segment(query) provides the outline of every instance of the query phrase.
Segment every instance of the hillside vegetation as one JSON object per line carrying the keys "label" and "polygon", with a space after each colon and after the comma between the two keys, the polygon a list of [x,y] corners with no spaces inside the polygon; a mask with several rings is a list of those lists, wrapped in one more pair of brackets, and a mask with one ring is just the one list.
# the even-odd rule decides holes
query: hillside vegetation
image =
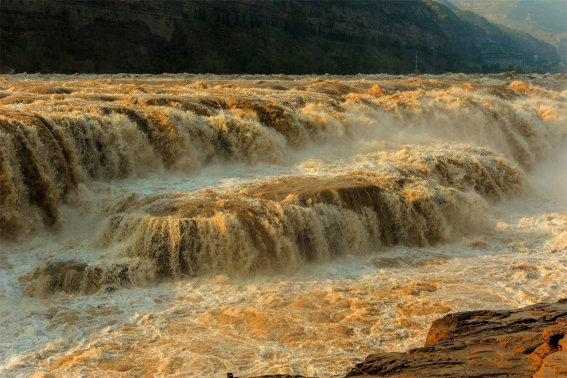
{"label": "hillside vegetation", "polygon": [[[428,0],[388,1],[367,0],[363,1],[272,1],[250,0],[231,1],[211,0],[157,0],[149,2],[143,0],[111,1],[97,0],[52,1],[30,0],[2,0],[1,5],[1,63],[4,68],[22,72],[101,73],[127,72],[148,73],[176,72],[213,73],[271,73],[304,74],[408,73],[414,71],[417,52],[419,72],[437,73],[451,71],[473,72],[481,69],[482,62],[478,45],[488,35],[487,30],[459,17],[446,6]],[[551,61],[556,56],[553,47],[531,38],[527,44],[502,29],[502,40],[508,50],[522,53],[528,57],[546,50]]]}
{"label": "hillside vegetation", "polygon": [[442,0],[457,8],[467,11],[471,11],[484,17],[490,22],[506,26],[506,27],[530,34],[537,39],[544,41],[556,47],[563,61],[567,63],[567,2],[562,0],[477,0],[473,1],[467,0]]}

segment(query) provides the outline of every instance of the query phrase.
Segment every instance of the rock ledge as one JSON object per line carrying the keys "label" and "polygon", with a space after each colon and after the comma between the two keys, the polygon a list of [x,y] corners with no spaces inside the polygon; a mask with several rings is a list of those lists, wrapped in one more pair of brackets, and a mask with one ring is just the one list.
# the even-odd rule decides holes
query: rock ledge
{"label": "rock ledge", "polygon": [[567,299],[562,299],[553,304],[538,304],[515,310],[492,311],[488,310],[454,313],[435,321],[431,327],[424,347],[412,349],[405,353],[380,353],[369,355],[364,362],[356,365],[346,376],[407,377],[532,377],[536,378],[551,377],[567,377]]}

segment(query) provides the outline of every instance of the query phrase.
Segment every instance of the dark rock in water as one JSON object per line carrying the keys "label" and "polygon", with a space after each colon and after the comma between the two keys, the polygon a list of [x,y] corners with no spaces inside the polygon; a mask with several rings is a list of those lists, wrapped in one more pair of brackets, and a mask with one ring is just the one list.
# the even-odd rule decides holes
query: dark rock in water
{"label": "dark rock in water", "polygon": [[554,304],[538,304],[515,310],[461,312],[448,315],[434,322],[431,327],[424,347],[410,350],[406,353],[379,353],[368,356],[365,361],[355,366],[346,376],[425,377],[567,377],[567,299],[563,299]]}
{"label": "dark rock in water", "polygon": [[37,268],[33,271],[18,278],[25,287],[24,291],[26,295],[36,298],[46,298],[51,295],[59,292],[63,292],[71,294],[92,294],[98,292],[102,287],[106,293],[116,290],[116,285],[121,286],[126,286],[138,274],[139,266],[131,266],[124,264],[113,264],[109,267],[91,266],[83,263],[72,261],[61,261],[57,262],[49,262],[44,268]]}
{"label": "dark rock in water", "polygon": [[75,292],[94,293],[100,288],[99,282],[103,271],[97,267],[90,267],[86,264],[73,261],[66,261],[64,262],[50,262],[42,269],[37,269],[24,276],[20,277],[21,283],[26,283],[25,292],[28,296],[39,298],[45,298],[54,292],[63,291],[70,293]]}

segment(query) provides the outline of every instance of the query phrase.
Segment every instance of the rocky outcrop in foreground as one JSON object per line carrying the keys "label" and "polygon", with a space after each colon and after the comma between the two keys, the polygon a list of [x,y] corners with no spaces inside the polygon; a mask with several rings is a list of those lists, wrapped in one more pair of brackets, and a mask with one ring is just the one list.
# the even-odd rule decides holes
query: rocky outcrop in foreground
{"label": "rocky outcrop in foreground", "polygon": [[[495,311],[487,310],[463,312],[448,315],[434,322],[429,331],[424,347],[412,349],[405,353],[379,353],[370,355],[361,363],[356,365],[344,378],[361,376],[410,378],[421,377],[467,378],[495,377],[499,378],[510,377],[556,378],[567,377],[567,297],[553,304],[538,304],[519,309]],[[306,378],[298,375],[267,375],[253,378]]]}
{"label": "rocky outcrop in foreground", "polygon": [[364,362],[358,364],[348,373],[347,377],[364,376],[395,377],[567,377],[567,299],[563,299],[554,304],[538,304],[515,310],[490,311],[490,310],[462,312],[448,315],[434,322],[430,329],[424,347],[410,350],[406,353],[380,353],[369,355]]}

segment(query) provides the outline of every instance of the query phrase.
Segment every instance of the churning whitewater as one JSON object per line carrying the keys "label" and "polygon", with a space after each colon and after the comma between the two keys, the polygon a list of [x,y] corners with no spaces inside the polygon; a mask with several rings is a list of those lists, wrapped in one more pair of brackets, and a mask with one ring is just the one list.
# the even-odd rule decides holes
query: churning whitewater
{"label": "churning whitewater", "polygon": [[362,75],[344,77],[167,75],[14,75],[0,78],[0,375],[12,377],[48,374],[61,377],[218,376],[231,372],[241,376],[283,373],[338,377],[370,353],[420,346],[432,321],[451,311],[496,307],[515,307],[567,297],[567,76],[499,74],[495,75],[390,76]]}

